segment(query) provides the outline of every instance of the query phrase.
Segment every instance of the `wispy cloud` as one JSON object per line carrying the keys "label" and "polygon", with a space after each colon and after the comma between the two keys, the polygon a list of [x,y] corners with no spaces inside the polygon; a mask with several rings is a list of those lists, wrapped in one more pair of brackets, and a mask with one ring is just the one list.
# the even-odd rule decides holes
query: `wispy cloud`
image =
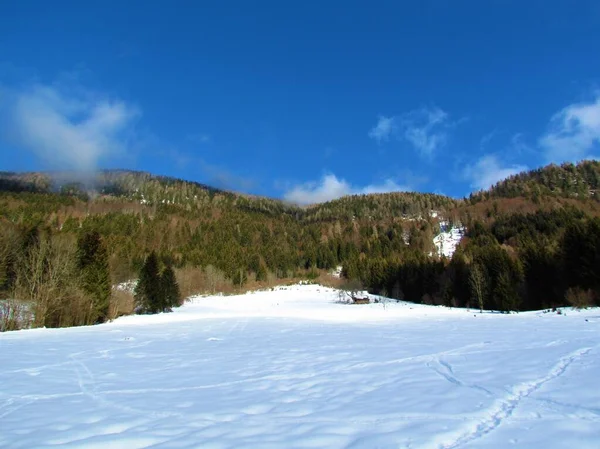
{"label": "wispy cloud", "polygon": [[432,156],[434,152],[445,145],[448,139],[448,131],[460,122],[452,122],[449,117],[448,113],[437,107],[423,107],[398,116],[380,116],[377,123],[369,132],[369,137],[380,143],[389,141],[392,137],[397,140],[409,142],[421,155],[428,158]]}
{"label": "wispy cloud", "polygon": [[403,129],[404,137],[409,142],[424,156],[430,157],[434,151],[444,145],[447,141],[448,121],[448,114],[439,108],[423,108],[406,114],[401,120],[401,128]]}
{"label": "wispy cloud", "polygon": [[187,136],[187,140],[188,140],[195,143],[206,144],[211,142],[212,138],[209,134],[205,133],[193,133],[195,134],[190,134]]}
{"label": "wispy cloud", "polygon": [[20,90],[3,90],[3,100],[0,126],[4,135],[8,137],[14,145],[32,152],[52,168],[68,168],[84,171],[94,170],[102,159],[122,153],[127,148],[133,123],[140,113],[137,108],[123,101],[83,89],[67,89],[54,85],[36,84]]}
{"label": "wispy cloud", "polygon": [[496,138],[499,133],[497,129],[494,129],[494,130],[488,133],[481,137],[480,142],[480,147],[483,148],[487,147],[494,138]]}
{"label": "wispy cloud", "polygon": [[391,135],[395,132],[396,128],[396,117],[391,117],[379,116],[377,124],[369,132],[369,137],[375,140],[379,143],[389,141]]}
{"label": "wispy cloud", "polygon": [[539,143],[544,152],[544,156],[548,162],[554,162],[577,161],[592,157],[593,153],[599,149],[600,143],[600,92],[596,92],[594,100],[590,102],[572,104],[564,108],[552,117],[547,132],[539,138]]}
{"label": "wispy cloud", "polygon": [[352,193],[355,194],[369,194],[382,193],[393,192],[406,191],[410,190],[410,187],[405,185],[401,185],[392,179],[386,179],[379,183],[370,184],[364,187],[355,189]]}
{"label": "wispy cloud", "polygon": [[519,155],[534,154],[538,154],[538,150],[537,150],[526,142],[525,137],[522,133],[517,133],[512,136],[510,140],[510,144],[508,148],[512,153]]}
{"label": "wispy cloud", "polygon": [[[183,170],[190,171],[196,175],[200,175],[199,181],[203,183],[222,190],[247,192],[256,188],[257,184],[252,178],[240,175],[224,167],[208,161],[204,158],[197,155],[197,153],[189,152],[173,146],[167,147],[162,143],[160,148],[155,154],[161,158],[166,159],[169,163],[173,163],[178,170]],[[158,146],[154,144],[155,149]]]}
{"label": "wispy cloud", "polygon": [[394,179],[385,179],[380,183],[376,183],[361,187],[352,185],[345,180],[333,174],[325,174],[319,181],[313,182],[309,182],[295,186],[288,190],[284,195],[284,199],[290,202],[305,205],[325,202],[345,196],[355,194],[361,194],[382,193],[396,191],[406,191],[409,187],[400,185]]}
{"label": "wispy cloud", "polygon": [[482,157],[474,164],[467,166],[463,172],[463,177],[470,182],[470,186],[478,190],[487,189],[500,181],[520,172],[527,170],[525,165],[516,164],[510,165],[502,164],[496,155],[489,154]]}
{"label": "wispy cloud", "polygon": [[201,159],[199,161],[199,169],[207,176],[209,185],[225,190],[248,192],[256,187],[256,182],[250,178],[236,174],[223,167],[209,163]]}

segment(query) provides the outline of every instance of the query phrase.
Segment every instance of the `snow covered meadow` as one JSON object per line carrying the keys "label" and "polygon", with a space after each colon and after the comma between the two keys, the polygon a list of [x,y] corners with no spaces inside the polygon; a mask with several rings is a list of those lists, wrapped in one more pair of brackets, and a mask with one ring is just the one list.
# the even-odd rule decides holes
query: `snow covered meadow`
{"label": "snow covered meadow", "polygon": [[123,317],[112,323],[84,328],[30,330],[0,334],[0,448],[84,447],[89,448],[409,448],[600,448],[600,310],[566,311],[566,315],[538,312],[504,315],[399,303],[360,305],[336,304],[337,292],[319,286],[296,286],[234,297],[197,298],[171,314]]}

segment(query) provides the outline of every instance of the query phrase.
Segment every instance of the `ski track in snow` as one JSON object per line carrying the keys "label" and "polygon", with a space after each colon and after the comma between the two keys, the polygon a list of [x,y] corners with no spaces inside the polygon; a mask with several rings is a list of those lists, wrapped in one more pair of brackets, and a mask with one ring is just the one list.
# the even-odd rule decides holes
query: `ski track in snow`
{"label": "ski track in snow", "polygon": [[600,323],[585,319],[597,316],[597,310],[563,315],[536,313],[513,315],[487,314],[402,303],[357,306],[334,304],[336,292],[322,287],[304,286],[234,297],[200,298],[168,315],[127,317],[106,325],[71,329],[22,331],[0,335],[0,448],[66,448],[322,448],[427,448],[436,449],[521,447],[525,448],[596,447],[600,437],[600,395],[596,387],[600,363],[595,356],[600,345]]}
{"label": "ski track in snow", "polygon": [[455,385],[462,387],[470,388],[479,391],[488,396],[492,396],[494,394],[489,390],[476,384],[466,383],[461,380],[457,377],[455,375],[451,364],[443,360],[438,357],[432,362],[428,363],[428,366],[438,374],[449,382]]}
{"label": "ski track in snow", "polygon": [[489,416],[485,419],[473,429],[460,436],[458,439],[451,443],[442,445],[440,449],[455,449],[473,441],[483,437],[498,428],[508,418],[512,415],[514,411],[524,399],[528,398],[531,394],[539,389],[545,384],[564,374],[568,367],[574,362],[591,351],[593,348],[583,348],[561,358],[551,371],[545,376],[530,382],[524,383],[513,388],[513,393],[502,400],[498,401],[494,407],[485,413]]}

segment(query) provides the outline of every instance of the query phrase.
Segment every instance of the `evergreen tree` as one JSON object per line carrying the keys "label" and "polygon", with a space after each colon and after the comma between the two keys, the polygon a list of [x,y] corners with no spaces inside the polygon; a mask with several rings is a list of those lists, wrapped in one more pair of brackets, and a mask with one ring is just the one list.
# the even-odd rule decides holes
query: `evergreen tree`
{"label": "evergreen tree", "polygon": [[256,281],[260,282],[262,281],[266,281],[267,279],[267,272],[266,270],[262,264],[260,264],[256,272]]}
{"label": "evergreen tree", "polygon": [[0,226],[0,292],[5,291],[10,291],[14,286],[16,278],[16,260],[20,246],[20,236],[16,228],[10,227],[4,227]]}
{"label": "evergreen tree", "polygon": [[560,267],[560,257],[549,249],[549,244],[546,242],[535,242],[531,240],[527,240],[520,254],[523,263],[526,289],[527,294],[526,297],[525,308],[529,310],[538,310],[544,308],[557,306],[563,303],[565,291],[563,277]]}
{"label": "evergreen tree", "polygon": [[600,293],[600,219],[596,218],[584,223],[576,222],[567,227],[562,243],[563,261],[567,284],[570,287],[580,287],[584,289],[591,289]]}
{"label": "evergreen tree", "polygon": [[134,294],[136,309],[137,313],[148,313],[152,314],[160,312],[163,307],[161,281],[159,269],[158,259],[154,250],[147,258],[140,272],[138,282],[135,289]]}
{"label": "evergreen tree", "polygon": [[464,307],[475,306],[475,304],[471,304],[471,286],[469,281],[470,273],[470,268],[467,264],[464,255],[460,252],[455,252],[447,268],[450,272],[450,276],[452,280],[452,295],[456,298],[458,307]]}
{"label": "evergreen tree", "polygon": [[517,310],[518,299],[515,290],[511,284],[511,280],[507,271],[501,271],[496,280],[493,293],[494,301],[498,306],[499,310],[503,312],[509,312],[513,310]]}
{"label": "evergreen tree", "polygon": [[76,265],[80,275],[81,287],[85,292],[91,296],[93,308],[90,312],[89,321],[93,323],[98,322],[104,322],[108,317],[111,292],[111,286],[107,252],[102,240],[98,232],[93,231],[84,234],[77,240],[77,251],[76,253],[77,261]]}
{"label": "evergreen tree", "polygon": [[174,307],[179,307],[181,304],[181,295],[174,271],[170,264],[163,270],[161,277],[161,293],[162,311],[170,311]]}

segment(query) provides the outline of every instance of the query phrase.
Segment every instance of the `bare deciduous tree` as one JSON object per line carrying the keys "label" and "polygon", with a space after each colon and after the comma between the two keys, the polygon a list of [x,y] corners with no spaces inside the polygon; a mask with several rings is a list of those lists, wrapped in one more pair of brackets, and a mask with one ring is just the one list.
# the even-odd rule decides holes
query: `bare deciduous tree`
{"label": "bare deciduous tree", "polygon": [[93,302],[90,297],[83,292],[79,285],[79,281],[75,269],[75,245],[71,238],[60,236],[50,237],[43,235],[19,255],[17,262],[15,287],[12,296],[31,305],[34,327],[58,327],[89,324],[93,324]]}
{"label": "bare deciduous tree", "polygon": [[204,271],[206,279],[206,287],[209,293],[215,294],[226,282],[226,277],[224,273],[220,270],[211,265],[205,267]]}
{"label": "bare deciduous tree", "polygon": [[577,288],[569,288],[566,293],[565,296],[566,301],[573,307],[579,309],[586,309],[589,307],[593,307],[595,303],[595,296],[593,291],[588,289],[588,290],[576,287]]}
{"label": "bare deciduous tree", "polygon": [[364,290],[364,287],[361,281],[357,279],[352,279],[342,284],[339,288],[338,297],[340,302],[349,303],[354,303],[358,300],[363,298],[359,297]]}
{"label": "bare deciduous tree", "polygon": [[483,312],[485,295],[486,293],[486,281],[485,274],[482,268],[478,263],[474,263],[471,267],[469,278],[469,283],[471,290],[471,294],[477,299],[481,314]]}
{"label": "bare deciduous tree", "polygon": [[32,314],[27,304],[21,301],[12,298],[0,299],[0,332],[16,330],[31,327]]}

